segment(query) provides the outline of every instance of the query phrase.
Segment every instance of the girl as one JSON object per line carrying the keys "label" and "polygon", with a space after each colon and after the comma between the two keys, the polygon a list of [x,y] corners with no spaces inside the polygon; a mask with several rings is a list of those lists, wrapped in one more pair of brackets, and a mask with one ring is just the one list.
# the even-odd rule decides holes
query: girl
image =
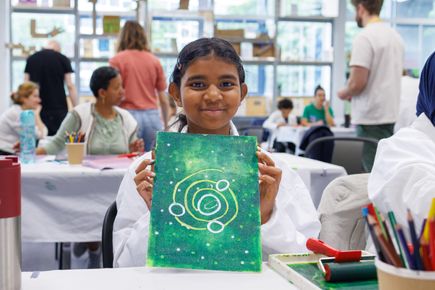
{"label": "girl", "polygon": [[319,84],[315,89],[315,93],[313,102],[304,108],[303,117],[302,115],[301,124],[304,126],[319,126],[323,125],[333,127],[331,126],[335,126],[334,119],[334,115],[332,110],[329,105],[329,103],[325,98],[325,90]]}
{"label": "girl", "polygon": [[[127,21],[123,27],[118,42],[119,43],[116,55],[110,59],[110,65],[118,69],[121,74],[125,88],[125,94],[126,98],[120,104],[121,107],[130,111],[137,121],[139,126],[138,137],[144,139],[146,151],[149,151],[155,139],[155,133],[167,127],[168,114],[169,108],[166,94],[164,92],[166,88],[166,77],[164,76],[163,69],[159,61],[150,51],[144,29],[138,22],[132,21]],[[158,107],[161,106],[162,118],[160,118]]]}
{"label": "girl", "polygon": [[34,110],[35,114],[36,135],[39,140],[47,136],[47,129],[42,121],[40,117],[41,105],[40,106],[41,100],[39,96],[39,86],[32,82],[25,82],[18,87],[17,92],[11,93],[11,98],[14,104],[5,112],[0,116],[0,155],[10,155],[15,154],[14,146],[19,142],[20,118],[20,113],[24,110]]}
{"label": "girl", "polygon": [[[185,115],[180,116],[178,121],[168,130],[182,133],[205,134],[238,135],[237,130],[231,120],[247,93],[248,88],[245,82],[245,73],[239,57],[228,41],[215,38],[202,38],[189,44],[180,52],[177,63],[172,74],[172,81],[169,87],[169,93],[178,105],[183,108]],[[289,166],[277,158],[272,158],[264,152],[257,151],[259,163],[261,229],[263,249],[265,253],[305,251],[305,242],[308,237],[317,237],[321,226],[308,191],[299,177]],[[154,172],[148,168],[151,163],[151,153],[147,153],[132,164],[121,183],[116,202],[118,210],[114,225],[113,243],[114,247],[114,267],[133,266],[145,266],[153,186]]]}
{"label": "girl", "polygon": [[380,141],[378,145],[374,165],[369,179],[368,186],[369,197],[382,212],[387,213],[390,209],[395,212],[398,223],[407,227],[406,211],[409,207],[414,217],[416,226],[420,226],[428,214],[432,199],[435,195],[435,53],[433,53],[426,62],[421,74],[418,99],[417,100],[417,118],[410,126],[401,129],[391,137]]}

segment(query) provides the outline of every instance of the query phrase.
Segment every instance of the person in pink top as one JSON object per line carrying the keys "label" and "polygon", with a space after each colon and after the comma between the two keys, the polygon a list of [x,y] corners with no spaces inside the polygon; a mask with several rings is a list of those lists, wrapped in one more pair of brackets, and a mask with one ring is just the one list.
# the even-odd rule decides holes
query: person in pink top
{"label": "person in pink top", "polygon": [[[168,100],[165,93],[166,83],[164,72],[159,60],[150,52],[144,29],[137,21],[127,21],[122,29],[118,42],[117,54],[109,60],[110,65],[119,70],[123,81],[125,92],[125,97],[120,106],[130,112],[137,121],[139,126],[138,137],[143,139],[145,143],[145,150],[149,151],[154,143],[156,132],[162,130],[167,127],[168,112],[169,108]],[[159,113],[159,106],[161,110],[161,116]]]}

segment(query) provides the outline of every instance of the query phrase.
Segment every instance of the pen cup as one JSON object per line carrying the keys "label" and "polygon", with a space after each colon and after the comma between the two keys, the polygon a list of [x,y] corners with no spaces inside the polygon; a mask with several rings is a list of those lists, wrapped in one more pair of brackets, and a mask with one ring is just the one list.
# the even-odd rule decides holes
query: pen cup
{"label": "pen cup", "polygon": [[85,153],[85,143],[66,143],[66,147],[68,162],[72,165],[77,164],[81,164],[83,160]]}
{"label": "pen cup", "polygon": [[407,290],[409,289],[418,290],[435,289],[435,271],[419,271],[402,268],[398,268],[391,265],[385,263],[377,259],[375,263],[377,270],[378,281],[380,290]]}

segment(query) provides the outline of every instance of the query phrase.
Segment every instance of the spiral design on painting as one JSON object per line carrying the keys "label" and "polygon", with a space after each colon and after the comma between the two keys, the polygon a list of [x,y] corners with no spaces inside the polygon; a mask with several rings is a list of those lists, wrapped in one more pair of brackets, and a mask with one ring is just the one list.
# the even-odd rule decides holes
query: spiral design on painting
{"label": "spiral design on painting", "polygon": [[173,201],[168,207],[169,212],[177,221],[181,225],[193,230],[207,230],[212,233],[216,234],[222,232],[226,226],[232,222],[237,217],[238,211],[238,204],[236,196],[231,188],[231,184],[227,179],[222,178],[224,171],[217,169],[203,169],[188,176],[176,183],[173,192]]}

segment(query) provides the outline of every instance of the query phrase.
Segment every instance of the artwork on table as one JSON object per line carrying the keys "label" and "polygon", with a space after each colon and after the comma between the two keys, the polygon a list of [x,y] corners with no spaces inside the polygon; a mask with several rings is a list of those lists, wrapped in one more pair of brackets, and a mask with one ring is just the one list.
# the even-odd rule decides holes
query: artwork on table
{"label": "artwork on table", "polygon": [[258,181],[258,160],[256,154],[256,136],[226,136],[159,132],[157,136],[155,174],[147,260],[147,266],[236,271],[261,271],[260,204]]}

